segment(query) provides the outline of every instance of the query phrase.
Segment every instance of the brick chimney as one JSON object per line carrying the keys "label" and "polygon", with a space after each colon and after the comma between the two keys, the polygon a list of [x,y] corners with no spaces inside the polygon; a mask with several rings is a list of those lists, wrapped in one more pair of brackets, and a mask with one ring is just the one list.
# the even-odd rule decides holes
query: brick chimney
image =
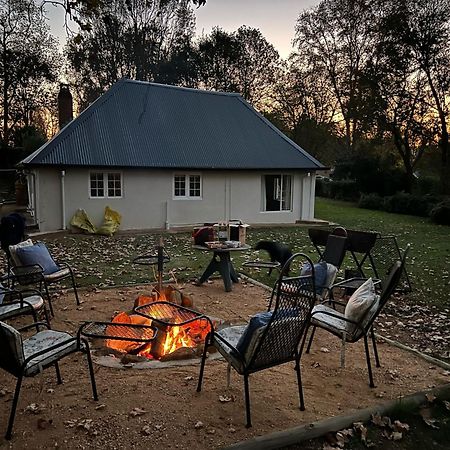
{"label": "brick chimney", "polygon": [[72,96],[70,92],[69,85],[62,83],[60,86],[60,90],[58,96],[58,106],[59,128],[61,129],[69,122],[73,119],[73,101]]}

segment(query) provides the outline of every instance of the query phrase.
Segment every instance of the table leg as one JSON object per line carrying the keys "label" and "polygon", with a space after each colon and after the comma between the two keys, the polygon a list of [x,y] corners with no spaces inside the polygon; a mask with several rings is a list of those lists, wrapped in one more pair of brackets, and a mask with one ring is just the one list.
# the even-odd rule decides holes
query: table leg
{"label": "table leg", "polygon": [[232,290],[232,282],[238,283],[238,278],[233,266],[232,265],[229,252],[221,252],[219,253],[215,253],[212,259],[202,275],[201,276],[197,284],[201,284],[204,282],[215,272],[219,272],[223,280],[226,293]]}

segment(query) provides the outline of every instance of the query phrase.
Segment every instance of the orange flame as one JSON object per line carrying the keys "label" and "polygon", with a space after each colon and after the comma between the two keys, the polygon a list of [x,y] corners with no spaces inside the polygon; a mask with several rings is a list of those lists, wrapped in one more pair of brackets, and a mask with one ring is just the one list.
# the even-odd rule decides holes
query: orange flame
{"label": "orange flame", "polygon": [[[176,325],[169,327],[165,333],[165,338],[164,342],[158,350],[160,354],[157,356],[162,356],[170,354],[183,347],[188,348],[195,348],[204,341],[210,329],[209,321],[203,319],[199,319],[184,325]],[[139,348],[143,343],[108,339],[106,342],[106,346],[122,352],[129,352]],[[113,323],[136,323],[150,325],[152,321],[141,316],[132,314],[130,315],[123,311],[114,317]],[[156,301],[165,301],[166,297],[164,292],[151,296],[141,296],[136,299],[135,306],[146,304]],[[149,358],[153,358],[151,343],[141,350],[136,354]],[[111,333],[117,331],[111,329]],[[176,316],[173,321],[177,322]],[[158,333],[164,332],[159,329]]]}

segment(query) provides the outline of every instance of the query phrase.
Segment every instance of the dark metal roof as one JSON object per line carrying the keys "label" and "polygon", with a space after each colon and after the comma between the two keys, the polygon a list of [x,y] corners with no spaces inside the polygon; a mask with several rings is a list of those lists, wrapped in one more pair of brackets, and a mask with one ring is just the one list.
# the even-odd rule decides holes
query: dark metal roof
{"label": "dark metal roof", "polygon": [[288,138],[248,104],[240,95],[227,93],[191,89],[123,79],[117,83],[64,128],[52,139],[31,155],[21,162],[25,165],[120,167],[147,168],[197,169],[299,169],[315,170],[325,167]]}

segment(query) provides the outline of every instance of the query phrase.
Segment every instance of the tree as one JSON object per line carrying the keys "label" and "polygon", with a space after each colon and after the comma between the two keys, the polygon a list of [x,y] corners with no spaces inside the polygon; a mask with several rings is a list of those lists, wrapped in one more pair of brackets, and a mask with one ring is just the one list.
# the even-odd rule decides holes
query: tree
{"label": "tree", "polygon": [[336,131],[334,122],[337,107],[335,98],[330,90],[326,72],[320,67],[303,65],[295,53],[289,59],[284,71],[273,86],[271,102],[272,106],[271,117],[288,136],[323,163],[329,165],[333,164],[339,153],[341,146],[336,136]]}
{"label": "tree", "polygon": [[264,37],[258,29],[242,26],[235,32],[229,33],[217,27],[208,35],[201,38],[198,44],[198,55],[197,59],[199,82],[200,86],[206,89],[229,92],[239,92],[245,99],[261,109],[265,106],[269,98],[269,94],[280,72],[280,58],[278,53],[274,48]]}
{"label": "tree", "polygon": [[194,30],[194,22],[193,13],[188,0],[167,0],[163,2],[156,0],[113,0],[98,6],[95,15],[88,13],[82,16],[85,25],[76,36],[69,40],[67,51],[67,56],[85,95],[83,102],[87,105],[122,77],[148,81],[154,81],[158,79],[160,67],[164,66],[174,54],[189,46]]}
{"label": "tree", "polygon": [[441,155],[441,188],[444,193],[450,194],[450,179],[448,175],[450,167],[449,119],[450,109],[450,0],[406,0],[400,4],[392,0],[389,5],[385,20],[387,25],[394,23],[402,25],[395,27],[385,27],[392,51],[397,58],[407,58],[411,61],[413,70],[420,76],[424,78],[429,104],[432,109],[427,115],[438,125],[436,129],[436,139]]}
{"label": "tree", "polygon": [[18,127],[32,125],[34,115],[40,108],[45,96],[49,83],[54,82],[59,68],[58,63],[56,42],[50,34],[44,18],[32,0],[0,0],[0,91],[2,120],[1,137],[5,143],[9,143],[12,131]]}
{"label": "tree", "polygon": [[365,110],[369,106],[365,100],[365,86],[361,79],[361,74],[372,57],[375,36],[373,32],[372,25],[376,19],[376,9],[370,0],[324,0],[316,7],[302,12],[297,20],[295,41],[298,57],[306,67],[318,67],[320,71],[326,72],[330,90],[334,95],[338,109],[336,120],[342,119],[343,125],[343,134],[346,140],[347,150],[351,153],[356,151],[359,142],[363,137],[365,132],[370,129],[371,125],[364,120],[371,115]]}

